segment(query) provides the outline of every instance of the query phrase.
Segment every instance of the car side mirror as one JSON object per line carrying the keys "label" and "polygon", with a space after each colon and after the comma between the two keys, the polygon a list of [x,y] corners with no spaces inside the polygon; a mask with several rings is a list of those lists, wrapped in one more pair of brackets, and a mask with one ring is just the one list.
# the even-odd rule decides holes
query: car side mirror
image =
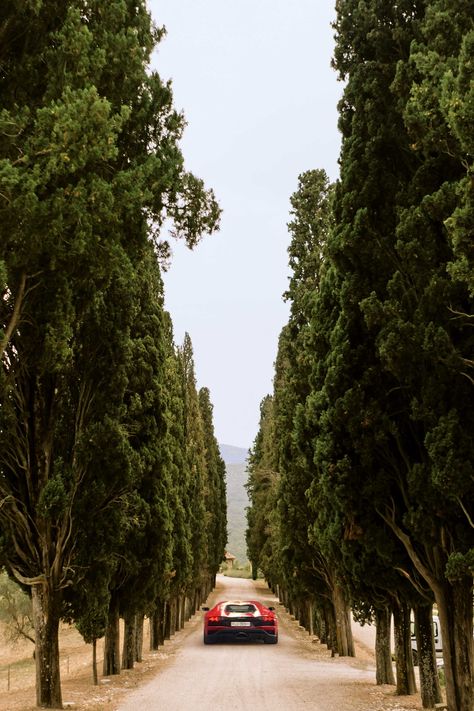
{"label": "car side mirror", "polygon": [[209,611],[210,609],[209,607],[203,606],[201,608],[202,611]]}
{"label": "car side mirror", "polygon": [[275,607],[271,606],[267,608],[271,611],[274,611],[275,609]]}

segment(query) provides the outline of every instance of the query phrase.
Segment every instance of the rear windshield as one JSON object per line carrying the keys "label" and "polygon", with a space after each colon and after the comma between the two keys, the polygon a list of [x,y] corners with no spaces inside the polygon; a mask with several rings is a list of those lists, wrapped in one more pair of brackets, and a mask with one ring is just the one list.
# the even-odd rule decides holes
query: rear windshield
{"label": "rear windshield", "polygon": [[257,610],[253,604],[230,604],[225,606],[225,611],[228,613],[253,613]]}

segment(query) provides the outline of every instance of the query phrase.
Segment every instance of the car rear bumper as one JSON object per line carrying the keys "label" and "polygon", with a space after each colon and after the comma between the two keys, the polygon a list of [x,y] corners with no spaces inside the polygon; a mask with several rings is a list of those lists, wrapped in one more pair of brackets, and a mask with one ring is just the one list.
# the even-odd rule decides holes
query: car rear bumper
{"label": "car rear bumper", "polygon": [[210,628],[205,634],[208,643],[231,641],[249,641],[256,640],[269,641],[274,643],[277,638],[277,633],[275,629],[272,629],[271,631],[259,628],[222,628],[214,629]]}

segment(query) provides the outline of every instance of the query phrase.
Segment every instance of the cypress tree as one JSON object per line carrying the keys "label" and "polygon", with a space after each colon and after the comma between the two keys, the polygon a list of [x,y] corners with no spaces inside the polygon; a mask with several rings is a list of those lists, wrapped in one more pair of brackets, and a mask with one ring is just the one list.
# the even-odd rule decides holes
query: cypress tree
{"label": "cypress tree", "polygon": [[186,333],[182,346],[178,350],[178,355],[182,385],[184,408],[184,439],[185,443],[184,458],[184,464],[186,475],[186,488],[185,497],[187,512],[190,519],[192,560],[191,587],[190,591],[193,610],[197,609],[202,600],[208,577],[207,565],[208,557],[208,545],[206,523],[205,495],[207,484],[207,477],[204,440],[204,431],[195,376],[193,347],[190,336]]}
{"label": "cypress tree", "polygon": [[209,584],[211,588],[215,586],[215,578],[224,556],[227,539],[226,490],[226,472],[225,463],[220,455],[219,446],[214,434],[213,419],[213,408],[210,398],[210,394],[208,388],[200,388],[199,393],[199,402],[204,434],[204,446],[207,476],[207,486],[205,490],[205,501],[207,525],[207,545],[208,557],[207,566],[210,577]]}
{"label": "cypress tree", "polygon": [[268,394],[260,403],[260,415],[259,430],[249,453],[248,464],[248,478],[246,486],[248,493],[250,505],[247,509],[247,521],[246,538],[248,555],[252,568],[252,575],[255,580],[260,568],[270,587],[275,590],[277,585],[282,583],[281,570],[279,565],[278,550],[278,518],[276,512],[278,483],[279,475],[275,467],[276,463],[274,441],[273,398]]}

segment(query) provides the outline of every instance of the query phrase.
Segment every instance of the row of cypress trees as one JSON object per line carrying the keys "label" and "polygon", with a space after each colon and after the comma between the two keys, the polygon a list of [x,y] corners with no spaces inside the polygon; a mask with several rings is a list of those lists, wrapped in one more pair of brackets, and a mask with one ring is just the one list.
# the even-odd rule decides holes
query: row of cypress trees
{"label": "row of cypress trees", "polygon": [[472,3],[459,0],[406,0],[388,4],[377,0],[338,0],[334,65],[346,85],[340,105],[341,152],[339,181],[333,186],[321,169],[302,174],[291,201],[289,319],[280,336],[272,395],[262,401],[260,428],[250,455],[247,547],[255,569],[259,566],[293,611],[340,654],[353,654],[349,609],[363,621],[377,621],[377,682],[394,683],[389,643],[391,614],[395,623],[397,693],[415,692],[410,639],[410,615],[413,610],[418,641],[422,700],[427,709],[441,700],[433,651],[431,612],[436,603],[442,634],[448,711],[472,711],[474,705],[473,629],[474,513],[473,231],[474,37]]}
{"label": "row of cypress trees", "polygon": [[[164,220],[173,224],[173,232],[192,248],[204,233],[218,229],[220,211],[212,192],[186,170],[179,145],[185,118],[173,108],[171,86],[149,68],[150,57],[164,32],[153,25],[144,0],[5,0],[0,7],[0,350],[0,564],[31,594],[35,627],[38,707],[61,708],[58,631],[60,619],[74,621],[88,642],[106,635],[104,673],[117,673],[136,659],[144,614],[150,617],[154,647],[192,612],[210,589],[224,552],[226,533],[224,465],[214,436],[209,391],[196,389],[191,341],[187,335],[181,348],[175,346],[170,319],[163,306],[163,285],[156,252],[166,255],[170,248],[159,237]],[[120,663],[118,618],[125,619],[125,639]]]}

